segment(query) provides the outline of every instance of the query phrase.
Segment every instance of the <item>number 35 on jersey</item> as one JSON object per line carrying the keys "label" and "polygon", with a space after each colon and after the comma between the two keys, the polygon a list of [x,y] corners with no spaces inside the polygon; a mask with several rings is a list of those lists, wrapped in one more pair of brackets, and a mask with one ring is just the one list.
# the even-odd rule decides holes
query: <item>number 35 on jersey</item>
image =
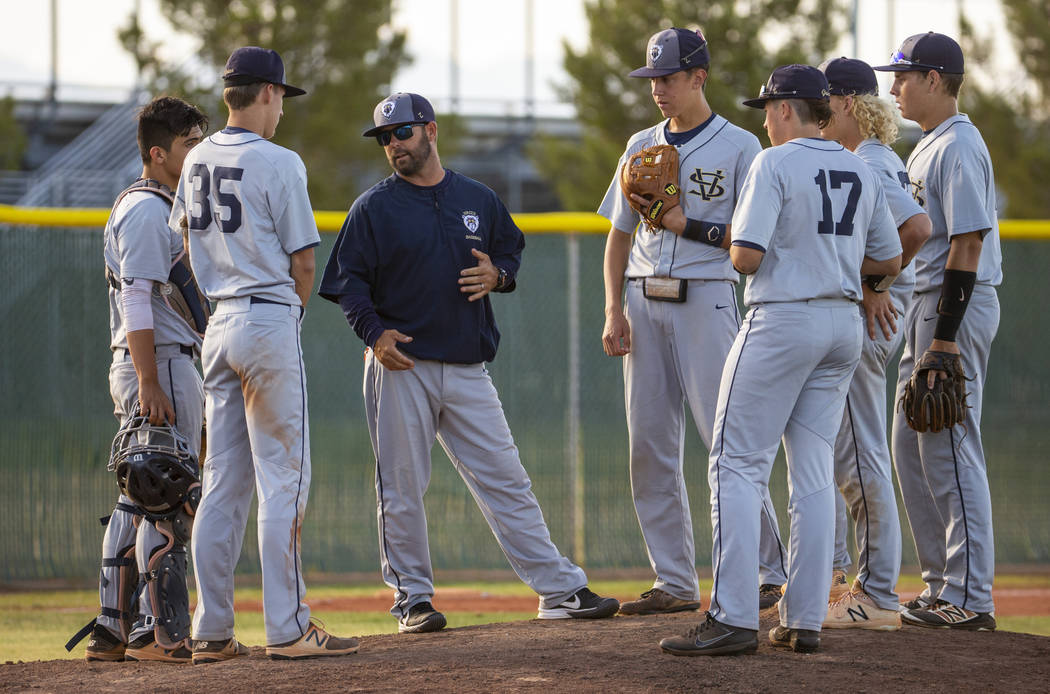
{"label": "number 35 on jersey", "polygon": [[240,196],[240,183],[244,172],[242,168],[215,166],[210,172],[208,166],[202,163],[192,164],[189,177],[191,186],[187,208],[189,229],[196,231],[205,231],[213,221],[222,233],[234,233],[242,226],[242,204]]}

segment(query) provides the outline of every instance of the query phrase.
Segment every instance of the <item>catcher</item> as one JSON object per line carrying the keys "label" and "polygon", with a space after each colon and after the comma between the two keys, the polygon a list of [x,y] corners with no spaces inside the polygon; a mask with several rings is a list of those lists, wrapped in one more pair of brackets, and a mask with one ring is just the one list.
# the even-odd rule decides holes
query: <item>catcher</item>
{"label": "catcher", "polygon": [[[691,511],[683,476],[683,443],[686,401],[705,446],[710,447],[722,369],[739,327],[735,286],[739,276],[729,261],[730,225],[739,190],[750,165],[761,148],[757,138],[713,112],[704,95],[710,67],[709,47],[701,32],[673,27],[652,35],[646,49],[646,64],[629,75],[650,80],[652,98],[665,120],[632,136],[598,212],[610,221],[604,268],[606,319],[602,339],[606,355],[623,358],[632,496],[656,581],[639,599],[621,604],[620,614],[642,615],[694,610],[700,607]],[[775,514],[767,494],[762,522],[760,607],[775,605],[786,577]]]}
{"label": "catcher", "polygon": [[[108,376],[115,414],[124,432],[130,427],[142,436],[117,438],[111,469],[134,447],[152,443],[156,433],[146,429],[171,424],[186,438],[161,435],[168,443],[160,450],[154,450],[130,473],[131,487],[127,487],[128,471],[112,514],[103,520],[105,526],[99,582],[100,614],[67,644],[68,651],[90,633],[86,654],[87,661],[143,660],[188,663],[192,659],[185,640],[190,634],[185,578],[189,515],[150,502],[149,493],[172,493],[177,499],[188,494],[187,478],[194,474],[201,443],[204,396],[196,364],[209,310],[187,265],[182,235],[167,226],[172,196],[186,154],[201,140],[208,119],[197,108],[175,97],[159,97],[144,107],[138,118],[138,140],[143,166],[141,178],[118,196],[104,231],[105,270],[109,286],[112,362]],[[134,483],[139,478],[152,481],[143,487]]]}

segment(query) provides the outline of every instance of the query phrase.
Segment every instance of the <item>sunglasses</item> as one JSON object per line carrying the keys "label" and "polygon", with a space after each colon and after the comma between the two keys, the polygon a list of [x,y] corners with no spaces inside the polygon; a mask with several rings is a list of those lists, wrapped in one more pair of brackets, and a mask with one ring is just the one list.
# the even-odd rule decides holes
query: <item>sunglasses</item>
{"label": "sunglasses", "polygon": [[891,57],[892,64],[901,64],[924,69],[930,69],[942,71],[945,70],[945,66],[938,66],[916,62],[905,56],[901,51],[896,51]]}
{"label": "sunglasses", "polygon": [[379,145],[385,147],[391,142],[391,135],[400,141],[404,141],[413,137],[413,128],[415,124],[405,124],[391,130],[378,133],[375,137]]}

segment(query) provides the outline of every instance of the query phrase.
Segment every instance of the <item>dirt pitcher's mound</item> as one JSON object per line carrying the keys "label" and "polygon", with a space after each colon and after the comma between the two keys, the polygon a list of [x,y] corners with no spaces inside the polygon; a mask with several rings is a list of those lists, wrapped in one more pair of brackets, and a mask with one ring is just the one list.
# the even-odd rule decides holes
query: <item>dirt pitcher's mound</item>
{"label": "dirt pitcher's mound", "polygon": [[490,691],[529,692],[667,692],[717,690],[727,692],[778,692],[801,691],[876,692],[1045,691],[1050,677],[1050,638],[1006,632],[974,633],[906,627],[900,632],[825,631],[820,652],[808,656],[770,647],[765,634],[777,618],[773,609],[764,614],[757,655],[710,658],[673,657],[662,653],[657,644],[661,637],[683,632],[702,618],[696,613],[586,621],[527,621],[468,627],[423,635],[389,635],[365,637],[356,655],[295,662],[267,660],[262,648],[254,648],[249,658],[214,665],[182,666],[137,663],[89,664],[82,661],[55,661],[0,665],[0,691],[121,693],[209,691],[216,692]]}

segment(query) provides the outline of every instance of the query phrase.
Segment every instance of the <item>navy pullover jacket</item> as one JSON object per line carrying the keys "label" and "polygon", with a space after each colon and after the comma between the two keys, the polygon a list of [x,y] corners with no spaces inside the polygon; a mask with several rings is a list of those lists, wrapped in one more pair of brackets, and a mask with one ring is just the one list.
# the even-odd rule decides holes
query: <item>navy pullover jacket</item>
{"label": "navy pullover jacket", "polygon": [[492,263],[509,274],[503,292],[513,291],[525,238],[493,190],[468,177],[446,169],[444,180],[432,187],[415,186],[394,174],[370,188],[354,202],[342,227],[322,277],[318,295],[341,305],[353,330],[371,348],[384,330],[393,328],[414,339],[396,347],[415,358],[456,363],[490,362],[494,359],[500,338],[488,296],[471,303],[459,287],[460,271],[478,264],[470,249],[476,248],[489,255]]}

